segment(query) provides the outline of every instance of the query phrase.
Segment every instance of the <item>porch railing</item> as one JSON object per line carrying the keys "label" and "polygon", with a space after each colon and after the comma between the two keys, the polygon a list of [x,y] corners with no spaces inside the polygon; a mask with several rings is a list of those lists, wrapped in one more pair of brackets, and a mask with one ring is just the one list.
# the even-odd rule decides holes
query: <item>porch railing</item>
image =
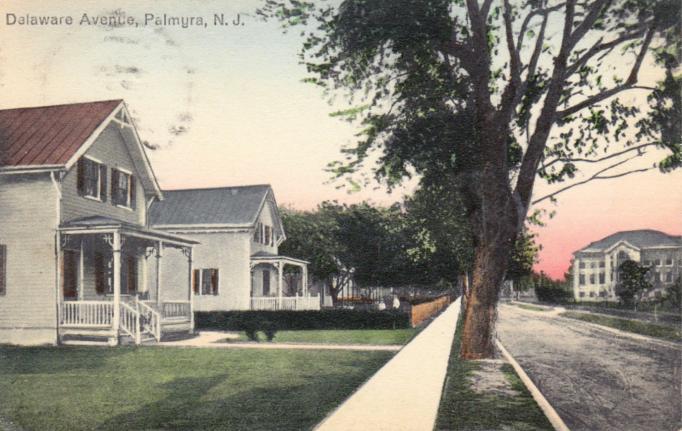
{"label": "porch railing", "polygon": [[142,301],[138,301],[141,323],[141,329],[148,332],[153,335],[156,340],[160,342],[161,336],[161,318],[159,313],[154,309]]}
{"label": "porch railing", "polygon": [[276,297],[251,297],[251,310],[319,310],[320,306],[319,297],[315,296],[310,296],[308,297],[284,297],[280,298]]}
{"label": "porch railing", "polygon": [[123,332],[126,333],[135,340],[135,344],[139,344],[140,336],[140,315],[137,310],[128,304],[122,302],[120,305],[120,327]]}
{"label": "porch railing", "polygon": [[111,327],[114,312],[113,303],[108,301],[64,301],[61,305],[61,319],[60,321],[62,326],[72,326],[105,327]]}
{"label": "porch railing", "polygon": [[189,301],[164,301],[161,306],[161,314],[164,319],[169,318],[181,318],[179,317],[190,319],[191,310],[191,306]]}

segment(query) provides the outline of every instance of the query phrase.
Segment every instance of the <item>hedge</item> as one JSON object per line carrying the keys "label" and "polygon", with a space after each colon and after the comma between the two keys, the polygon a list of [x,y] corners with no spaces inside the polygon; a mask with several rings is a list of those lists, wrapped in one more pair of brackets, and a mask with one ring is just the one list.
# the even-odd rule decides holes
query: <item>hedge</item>
{"label": "hedge", "polygon": [[350,329],[394,329],[410,327],[410,317],[408,313],[390,310],[378,311],[369,311],[338,309],[324,310],[294,311],[283,310],[275,311],[235,311],[195,312],[195,327],[201,331],[205,329],[239,331],[260,326],[265,322],[271,324],[278,330]]}

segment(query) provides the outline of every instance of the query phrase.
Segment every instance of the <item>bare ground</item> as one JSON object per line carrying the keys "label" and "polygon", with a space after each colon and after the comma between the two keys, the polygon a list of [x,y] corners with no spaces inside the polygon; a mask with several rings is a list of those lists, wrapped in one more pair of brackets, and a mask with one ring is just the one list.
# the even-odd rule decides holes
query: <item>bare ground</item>
{"label": "bare ground", "polygon": [[501,306],[498,327],[498,335],[502,342],[522,366],[571,430],[637,431],[644,430],[679,430],[682,425],[682,406],[681,385],[682,347],[666,343],[634,339],[597,328],[593,325],[558,317],[554,314],[538,313],[510,306]]}

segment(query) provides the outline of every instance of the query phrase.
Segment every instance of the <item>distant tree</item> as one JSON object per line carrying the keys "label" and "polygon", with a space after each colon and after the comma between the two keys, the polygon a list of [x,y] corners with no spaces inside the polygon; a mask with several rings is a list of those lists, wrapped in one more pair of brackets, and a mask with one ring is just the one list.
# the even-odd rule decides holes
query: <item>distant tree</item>
{"label": "distant tree", "polygon": [[535,273],[531,276],[532,284],[539,302],[562,303],[567,301],[572,298],[571,290],[565,280],[555,280],[548,276],[543,272],[538,273],[540,274]]}
{"label": "distant tree", "polygon": [[632,260],[627,260],[622,263],[618,269],[619,273],[619,280],[616,286],[616,294],[626,306],[634,306],[636,310],[637,305],[640,301],[643,294],[652,287],[648,279],[647,275],[649,268],[641,266],[636,262]]}
{"label": "distant tree", "polygon": [[664,301],[668,302],[674,310],[680,310],[682,303],[682,276],[678,276],[674,284],[670,286],[666,289],[666,296],[664,297]]}
{"label": "distant tree", "polygon": [[337,233],[338,227],[334,216],[332,206],[324,205],[314,211],[298,211],[284,207],[281,212],[284,229],[288,238],[279,246],[280,253],[303,259],[310,262],[308,269],[312,278],[328,285],[333,302],[336,302],[338,296],[349,284],[352,278],[352,269],[344,265],[338,257],[341,252],[341,246],[337,240]]}

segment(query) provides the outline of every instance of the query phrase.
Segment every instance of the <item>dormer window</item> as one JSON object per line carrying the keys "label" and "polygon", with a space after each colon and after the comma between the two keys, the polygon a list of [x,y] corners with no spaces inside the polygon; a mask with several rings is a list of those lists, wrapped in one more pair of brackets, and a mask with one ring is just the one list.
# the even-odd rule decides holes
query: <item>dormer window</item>
{"label": "dormer window", "polygon": [[106,166],[97,160],[88,157],[84,157],[79,160],[77,167],[77,186],[79,195],[84,197],[101,201],[106,201]]}
{"label": "dormer window", "polygon": [[119,169],[112,169],[111,188],[112,204],[130,209],[134,208],[135,202],[135,177],[129,172]]}

